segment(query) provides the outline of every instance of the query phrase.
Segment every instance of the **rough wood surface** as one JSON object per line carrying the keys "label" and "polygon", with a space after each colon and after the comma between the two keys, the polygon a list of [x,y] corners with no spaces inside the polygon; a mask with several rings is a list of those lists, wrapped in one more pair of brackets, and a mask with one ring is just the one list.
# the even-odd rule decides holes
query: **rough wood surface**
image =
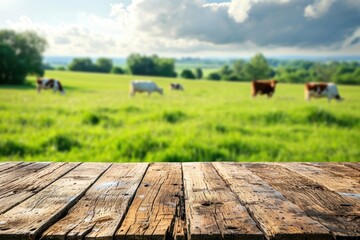
{"label": "rough wood surface", "polygon": [[280,165],[296,172],[315,181],[328,188],[347,198],[351,198],[356,201],[360,204],[360,182],[355,179],[360,176],[360,173],[355,170],[339,164],[328,163],[324,164],[298,163],[283,163],[278,165]]}
{"label": "rough wood surface", "polygon": [[94,239],[111,240],[125,214],[129,204],[134,195],[137,188],[140,183],[147,168],[148,164],[114,164],[99,178],[74,207],[70,210],[66,216],[47,230],[43,235],[42,239],[85,239]]}
{"label": "rough wood surface", "polygon": [[168,240],[221,239],[265,239],[269,240],[304,239],[329,239],[329,233],[337,239],[353,239],[360,240],[360,210],[358,194],[359,186],[360,163],[173,163],[137,164],[81,163],[42,163],[10,162],[0,164],[0,209],[11,208],[0,214],[0,240],[4,239],[9,240],[82,239],[156,239]]}
{"label": "rough wood surface", "polygon": [[289,200],[298,205],[301,209],[305,211],[307,215],[318,221],[328,228],[337,239],[358,239],[360,236],[360,210],[359,206],[356,202],[344,197],[316,182],[284,167],[273,164],[245,164],[250,170],[262,178],[274,188],[280,192]]}
{"label": "rough wood surface", "polygon": [[336,175],[344,176],[345,177],[354,179],[360,183],[360,168],[357,170],[346,165],[341,163],[330,162],[328,163],[304,163],[304,165],[308,165],[315,166],[319,168],[321,168]]}
{"label": "rough wood surface", "polygon": [[1,163],[0,164],[0,175],[1,173],[1,172],[11,168],[15,166],[20,164],[22,162],[3,162]]}
{"label": "rough wood surface", "polygon": [[257,227],[255,223],[248,213],[246,209],[239,201],[236,196],[229,188],[210,163],[183,163],[183,173],[184,181],[185,201],[186,217],[188,229],[188,239],[263,239],[263,234]]}
{"label": "rough wood surface", "polygon": [[26,174],[20,178],[15,179],[12,181],[8,181],[0,186],[0,214],[3,213],[28,198],[40,191],[65,174],[80,164],[78,163],[52,163],[43,168],[36,171],[29,172],[29,174]]}
{"label": "rough wood surface", "polygon": [[182,177],[181,164],[177,163],[153,163],[148,169],[128,211],[120,229],[116,232],[115,239],[163,239],[172,235],[175,222],[180,216],[177,215],[180,204],[180,199],[182,187]]}
{"label": "rough wood surface", "polygon": [[38,193],[1,215],[0,216],[0,239],[7,240],[30,239],[34,239],[47,228],[61,218],[71,206],[73,206],[76,202],[94,182],[109,166],[109,164],[104,164],[84,163],[50,185]]}
{"label": "rough wood surface", "polygon": [[265,234],[268,239],[304,239],[309,240],[332,239],[330,232],[319,223],[310,218],[296,205],[289,201],[280,193],[267,184],[265,181],[238,163],[213,163],[214,166],[232,190],[246,207]]}
{"label": "rough wood surface", "polygon": [[21,163],[0,173],[0,186],[2,186],[2,185],[10,182],[15,181],[24,177],[27,175],[34,173],[47,166],[51,164],[42,162],[40,163]]}
{"label": "rough wood surface", "polygon": [[352,162],[346,162],[342,163],[339,163],[349,167],[354,169],[358,171],[360,171],[360,162],[356,163]]}

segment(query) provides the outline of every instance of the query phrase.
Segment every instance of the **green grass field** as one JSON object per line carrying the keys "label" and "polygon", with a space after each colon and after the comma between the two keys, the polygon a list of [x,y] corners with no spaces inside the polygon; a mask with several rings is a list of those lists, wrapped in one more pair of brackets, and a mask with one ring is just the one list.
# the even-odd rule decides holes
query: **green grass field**
{"label": "green grass field", "polygon": [[[20,87],[0,86],[0,161],[20,160],[31,161],[110,161],[119,162],[142,161],[326,161],[360,161],[360,87],[346,86],[339,86],[339,90],[345,101],[328,103],[326,99],[322,99],[306,102],[303,96],[303,85],[278,84],[274,98],[259,97],[254,99],[250,98],[250,83],[242,83],[199,81],[114,75],[48,71],[45,76],[60,79],[65,87],[67,95],[54,94],[48,90],[38,95],[35,90],[34,78],[28,78],[34,84]],[[129,82],[133,79],[152,79],[165,89],[165,95],[161,96],[154,93],[150,98],[146,94],[129,97]],[[173,92],[168,89],[169,82],[181,82],[185,88],[185,92]]]}

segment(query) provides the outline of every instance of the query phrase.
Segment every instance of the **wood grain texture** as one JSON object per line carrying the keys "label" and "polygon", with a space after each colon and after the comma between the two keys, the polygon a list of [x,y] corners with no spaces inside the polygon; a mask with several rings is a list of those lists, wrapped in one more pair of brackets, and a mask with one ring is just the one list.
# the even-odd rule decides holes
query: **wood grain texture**
{"label": "wood grain texture", "polygon": [[303,163],[306,165],[313,165],[317,167],[321,168],[336,175],[338,175],[354,179],[360,183],[360,169],[357,170],[340,163],[330,162],[328,163]]}
{"label": "wood grain texture", "polygon": [[8,240],[31,239],[35,239],[47,228],[53,224],[67,212],[85,192],[109,166],[109,164],[84,163],[68,173],[35,195],[28,199],[1,215],[0,216],[0,239]]}
{"label": "wood grain texture", "polygon": [[358,171],[360,171],[360,162],[354,163],[356,162],[342,162],[344,163],[339,163],[344,165],[346,166],[354,169]]}
{"label": "wood grain texture", "polygon": [[309,216],[322,224],[332,232],[336,239],[359,239],[360,235],[360,210],[359,206],[356,202],[344,197],[316,182],[284,167],[274,164],[245,164],[247,168],[259,176],[288,199],[297,205]]}
{"label": "wood grain texture", "polygon": [[78,163],[52,163],[41,169],[35,172],[32,172],[24,176],[13,181],[8,181],[7,183],[0,186],[0,214],[10,209],[43,189],[62,176],[80,164]]}
{"label": "wood grain texture", "polygon": [[49,163],[43,163],[45,162],[37,163],[25,163],[25,162],[17,165],[13,167],[3,171],[0,175],[0,186],[1,186],[10,182],[12,182],[22,178],[30,174],[35,173],[41,169],[51,164]]}
{"label": "wood grain texture", "polygon": [[47,230],[43,235],[42,239],[93,239],[112,240],[115,233],[128,208],[130,202],[134,195],[147,168],[148,164],[114,164],[98,179],[74,207],[72,207],[66,216]]}
{"label": "wood grain texture", "polygon": [[0,173],[13,167],[20,164],[22,162],[4,162],[0,163]]}
{"label": "wood grain texture", "polygon": [[188,238],[192,240],[199,239],[263,239],[263,234],[257,227],[255,223],[248,213],[246,209],[238,200],[235,194],[229,188],[210,163],[183,163],[183,171],[185,198],[185,203]]}
{"label": "wood grain texture", "polygon": [[237,194],[238,197],[251,214],[253,218],[258,224],[266,235],[267,239],[300,239],[309,240],[332,239],[330,232],[319,223],[310,218],[296,205],[289,201],[280,193],[267,184],[265,181],[238,163],[213,163],[215,168],[229,186],[232,191]]}
{"label": "wood grain texture", "polygon": [[137,192],[122,224],[115,236],[116,239],[163,239],[172,235],[175,222],[180,217],[177,213],[180,206],[180,199],[182,187],[182,177],[181,164],[177,163],[155,163],[150,165]]}
{"label": "wood grain texture", "polygon": [[290,163],[282,164],[278,164],[296,172],[304,176],[309,178],[314,181],[319,183],[324,186],[336,192],[346,198],[350,198],[360,204],[360,182],[356,180],[360,175],[360,173],[353,169],[347,167],[340,164],[328,163],[324,164],[302,163]]}

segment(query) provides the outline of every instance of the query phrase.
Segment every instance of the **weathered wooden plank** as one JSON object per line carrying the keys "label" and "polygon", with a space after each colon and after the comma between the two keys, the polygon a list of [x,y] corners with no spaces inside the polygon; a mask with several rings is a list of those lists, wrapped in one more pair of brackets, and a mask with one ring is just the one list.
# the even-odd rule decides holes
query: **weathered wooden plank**
{"label": "weathered wooden plank", "polygon": [[124,216],[132,198],[143,177],[148,165],[149,164],[114,164],[98,179],[74,207],[72,207],[66,216],[47,230],[43,235],[42,239],[85,239],[93,239],[112,240],[115,232]]}
{"label": "weathered wooden plank", "polygon": [[76,202],[84,193],[110,165],[107,164],[84,163],[68,173],[38,193],[1,215],[0,216],[0,239],[12,240],[35,239],[47,228],[62,217]]}
{"label": "weathered wooden plank", "polygon": [[186,217],[188,229],[188,239],[263,239],[263,234],[257,227],[255,223],[248,213],[246,209],[239,201],[236,196],[229,188],[210,163],[183,163],[183,171],[185,198]]}
{"label": "weathered wooden plank", "polygon": [[344,176],[350,178],[351,178],[359,182],[360,184],[360,170],[356,170],[343,164],[339,163],[329,162],[325,162],[327,163],[303,163],[306,165],[317,166],[315,167],[321,168],[336,175]]}
{"label": "weathered wooden plank", "polygon": [[[355,180],[356,175],[357,173],[360,177],[360,173],[358,173],[354,170],[340,164],[333,163],[331,164],[327,163],[323,164],[301,163],[279,163],[279,165],[285,167],[313,180],[345,197],[346,198],[351,198],[356,201],[360,204],[360,182]],[[348,178],[348,175],[353,176]]]}
{"label": "weathered wooden plank", "polygon": [[220,175],[248,210],[265,234],[268,239],[304,239],[309,240],[332,239],[330,232],[319,223],[309,217],[296,205],[289,201],[280,193],[267,184],[265,181],[244,167],[237,163],[219,163],[212,163]]}
{"label": "weathered wooden plank", "polygon": [[359,168],[358,170],[346,165],[346,163],[336,162],[326,162],[322,163],[304,162],[303,164],[317,167],[323,169],[336,175],[345,176],[349,178],[355,179],[356,181],[360,182],[360,164],[353,164],[359,166]]}
{"label": "weathered wooden plank", "polygon": [[52,163],[43,168],[36,171],[32,171],[20,178],[15,179],[0,186],[0,214],[3,213],[16,205],[40,191],[65,174],[80,164],[78,163]]}
{"label": "weathered wooden plank", "polygon": [[178,218],[177,213],[179,207],[182,184],[181,164],[175,163],[156,163],[149,166],[147,171],[141,184],[138,189],[133,201],[120,228],[117,232],[115,236],[116,239],[165,239],[165,236],[171,235],[173,231],[173,226],[177,218]]}
{"label": "weathered wooden plank", "polygon": [[3,162],[1,163],[0,164],[0,175],[1,173],[1,172],[9,169],[15,166],[20,164],[22,162]]}
{"label": "weathered wooden plank", "polygon": [[9,182],[11,182],[24,177],[25,176],[34,173],[47,166],[51,164],[47,162],[33,163],[28,163],[24,162],[17,165],[2,172],[1,171],[0,178],[0,186]]}
{"label": "weathered wooden plank", "polygon": [[355,169],[355,170],[360,171],[360,162],[354,163],[356,162],[344,162],[340,164],[343,164],[348,167]]}
{"label": "weathered wooden plank", "polygon": [[331,231],[334,236],[338,239],[358,239],[360,236],[360,209],[357,203],[336,193],[314,181],[305,177],[300,174],[278,165],[272,164],[245,164],[247,168],[258,175],[274,188],[283,194],[286,198],[299,206],[309,216],[318,221]]}

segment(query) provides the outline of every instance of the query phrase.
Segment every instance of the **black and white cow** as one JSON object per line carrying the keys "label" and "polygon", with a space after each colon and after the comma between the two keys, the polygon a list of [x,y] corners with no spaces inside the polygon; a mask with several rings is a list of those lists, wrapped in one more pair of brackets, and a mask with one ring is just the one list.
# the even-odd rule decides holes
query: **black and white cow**
{"label": "black and white cow", "polygon": [[43,89],[45,90],[47,89],[51,89],[55,92],[54,93],[58,91],[64,95],[65,93],[64,89],[62,85],[59,80],[44,78],[38,78],[37,81],[37,92],[40,93],[42,88]]}

